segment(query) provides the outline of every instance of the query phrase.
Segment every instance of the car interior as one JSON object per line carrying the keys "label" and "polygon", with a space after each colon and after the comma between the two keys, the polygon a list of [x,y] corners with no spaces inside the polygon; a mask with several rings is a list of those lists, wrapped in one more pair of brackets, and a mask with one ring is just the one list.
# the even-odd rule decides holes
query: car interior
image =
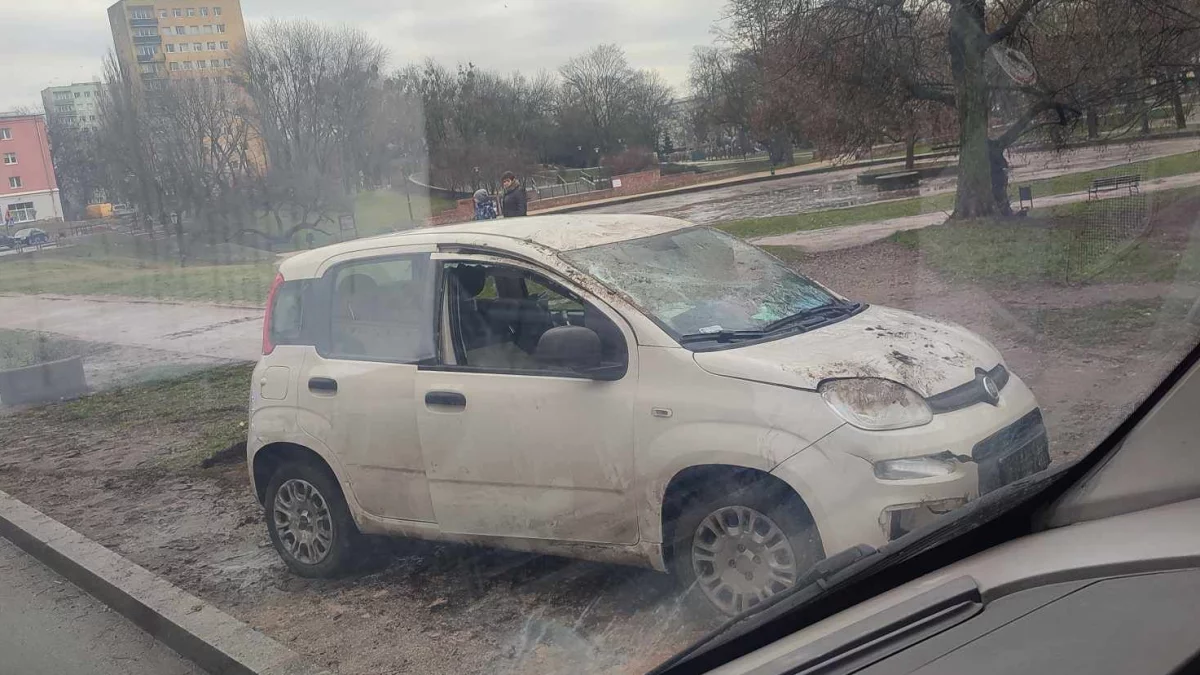
{"label": "car interior", "polygon": [[544,335],[553,328],[568,326],[584,327],[594,331],[600,340],[601,363],[623,363],[626,358],[625,340],[616,325],[598,310],[588,305],[571,292],[548,279],[519,268],[502,265],[466,263],[449,263],[446,273],[455,357],[457,364],[487,369],[512,370],[539,370],[554,369],[554,365],[538,349]]}

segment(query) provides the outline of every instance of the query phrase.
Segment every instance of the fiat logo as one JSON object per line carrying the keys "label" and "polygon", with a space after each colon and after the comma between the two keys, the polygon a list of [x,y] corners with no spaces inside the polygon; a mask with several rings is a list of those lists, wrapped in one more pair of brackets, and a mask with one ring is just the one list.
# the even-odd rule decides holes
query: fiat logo
{"label": "fiat logo", "polygon": [[998,402],[1000,393],[999,388],[993,379],[989,376],[984,375],[981,379],[983,388],[990,402],[994,405]]}

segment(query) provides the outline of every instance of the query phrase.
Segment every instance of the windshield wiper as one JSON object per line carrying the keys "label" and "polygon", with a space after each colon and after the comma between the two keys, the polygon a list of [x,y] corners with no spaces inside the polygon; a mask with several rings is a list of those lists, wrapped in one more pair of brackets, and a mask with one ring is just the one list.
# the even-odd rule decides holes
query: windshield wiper
{"label": "windshield wiper", "polygon": [[865,306],[860,302],[834,302],[806,309],[773,322],[761,329],[767,333],[774,332],[801,323],[806,331],[837,318],[856,313]]}
{"label": "windshield wiper", "polygon": [[765,337],[768,331],[758,330],[718,330],[720,331],[690,333],[681,336],[679,340],[680,344],[686,344],[698,342],[713,341],[721,343],[726,343],[740,340],[757,339]]}

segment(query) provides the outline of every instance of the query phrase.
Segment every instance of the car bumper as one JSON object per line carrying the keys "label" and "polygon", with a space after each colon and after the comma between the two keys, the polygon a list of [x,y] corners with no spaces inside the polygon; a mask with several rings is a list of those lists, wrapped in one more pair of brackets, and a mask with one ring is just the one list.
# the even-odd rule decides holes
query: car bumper
{"label": "car bumper", "polygon": [[[952,412],[935,415],[931,423],[910,429],[872,432],[844,425],[778,466],[772,473],[792,485],[805,499],[817,525],[826,553],[834,553],[859,544],[878,546],[930,522],[986,492],[1046,468],[1049,462],[1045,433],[1034,395],[1015,375],[1003,389],[998,405],[982,403]],[[948,452],[956,457],[953,472],[942,476],[896,480],[876,478],[873,464],[881,460],[943,454]]]}

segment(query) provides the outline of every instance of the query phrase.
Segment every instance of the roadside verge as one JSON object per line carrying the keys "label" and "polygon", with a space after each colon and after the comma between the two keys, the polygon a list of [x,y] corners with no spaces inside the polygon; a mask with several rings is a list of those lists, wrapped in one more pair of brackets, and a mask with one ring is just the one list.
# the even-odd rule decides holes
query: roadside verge
{"label": "roadside verge", "polygon": [[186,592],[0,490],[0,534],[35,558],[134,623],[153,637],[214,675],[320,675],[326,672],[310,664],[299,655],[206,602]]}

